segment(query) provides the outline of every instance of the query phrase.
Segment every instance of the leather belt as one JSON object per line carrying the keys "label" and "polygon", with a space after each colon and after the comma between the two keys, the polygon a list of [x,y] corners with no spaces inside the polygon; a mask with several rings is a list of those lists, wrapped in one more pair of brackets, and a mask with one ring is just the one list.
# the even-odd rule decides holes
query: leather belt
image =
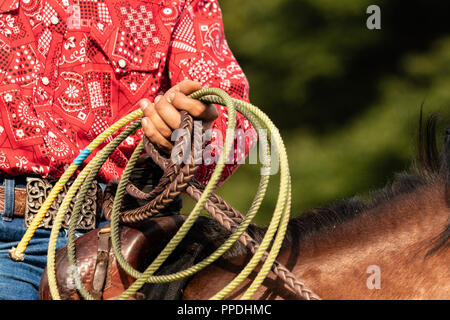
{"label": "leather belt", "polygon": [[[25,212],[25,208],[26,190],[25,188],[17,188],[16,186],[15,191],[15,195],[14,216],[17,217],[23,217]],[[4,186],[0,186],[0,212],[4,212],[4,204],[5,206],[4,199],[5,188]]]}
{"label": "leather belt", "polygon": [[[14,217],[23,217],[27,228],[38,212],[56,182],[46,179],[35,177],[26,177],[26,188],[15,187],[14,192],[15,197],[14,206]],[[77,226],[77,230],[91,230],[96,227],[96,223],[100,216],[103,197],[102,191],[97,181],[94,181],[86,196]],[[39,228],[51,229],[53,224],[53,220],[56,215],[65,195],[74,181],[69,181],[59,195],[48,211]],[[75,196],[70,205],[68,211],[65,215],[62,225],[64,228],[68,228],[71,214],[77,196]],[[5,187],[0,185],[0,212],[4,211],[4,199]]]}

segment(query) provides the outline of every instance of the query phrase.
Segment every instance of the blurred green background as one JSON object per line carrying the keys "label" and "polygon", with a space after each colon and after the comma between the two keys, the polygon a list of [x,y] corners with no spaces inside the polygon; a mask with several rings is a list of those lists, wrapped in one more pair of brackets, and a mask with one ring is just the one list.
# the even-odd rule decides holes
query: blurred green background
{"label": "blurred green background", "polygon": [[[223,14],[225,31],[229,45],[250,81],[250,101],[265,111],[279,128],[287,146],[292,177],[293,194],[292,217],[305,210],[326,205],[354,195],[367,196],[371,190],[381,187],[393,179],[395,172],[407,170],[417,151],[416,144],[420,107],[423,102],[425,113],[440,112],[445,119],[450,107],[450,4],[446,1],[430,1],[302,0],[219,0]],[[245,164],[220,189],[219,194],[244,214],[251,204],[260,177],[258,165]],[[279,176],[273,176],[272,183],[256,222],[265,225],[270,219],[277,196]],[[374,3],[381,8],[381,30],[368,30],[366,8]]]}

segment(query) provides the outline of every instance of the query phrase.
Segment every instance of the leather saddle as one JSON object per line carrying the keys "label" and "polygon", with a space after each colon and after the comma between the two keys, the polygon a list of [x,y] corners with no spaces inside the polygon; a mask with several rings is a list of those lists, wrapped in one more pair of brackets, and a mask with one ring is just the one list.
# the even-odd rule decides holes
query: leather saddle
{"label": "leather saddle", "polygon": [[[84,285],[96,299],[113,299],[118,296],[130,286],[135,280],[122,269],[116,260],[112,249],[108,225],[102,227],[89,232],[78,238],[75,242],[78,271]],[[132,267],[142,272],[153,260],[175,234],[186,218],[180,214],[152,219],[137,228],[121,226],[120,231],[120,237],[122,253]],[[77,300],[82,299],[75,286],[72,275],[66,246],[57,252],[55,264],[56,268],[56,277],[61,299],[66,300]],[[40,285],[39,296],[40,300],[50,300],[51,296],[48,284],[47,269],[45,269]],[[139,292],[133,297],[137,299],[146,299],[145,295]]]}

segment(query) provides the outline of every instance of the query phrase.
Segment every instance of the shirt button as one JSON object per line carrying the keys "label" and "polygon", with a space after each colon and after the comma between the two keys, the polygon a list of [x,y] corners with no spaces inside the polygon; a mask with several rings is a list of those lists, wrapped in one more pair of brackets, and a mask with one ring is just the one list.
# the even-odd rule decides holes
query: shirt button
{"label": "shirt button", "polygon": [[58,24],[59,22],[59,20],[57,16],[52,16],[50,19],[51,23],[54,25]]}
{"label": "shirt button", "polygon": [[124,69],[126,66],[126,61],[122,59],[121,58],[118,62],[118,64],[120,67],[120,68]]}
{"label": "shirt button", "polygon": [[41,79],[42,83],[46,86],[50,83],[49,79],[46,77],[42,77]]}

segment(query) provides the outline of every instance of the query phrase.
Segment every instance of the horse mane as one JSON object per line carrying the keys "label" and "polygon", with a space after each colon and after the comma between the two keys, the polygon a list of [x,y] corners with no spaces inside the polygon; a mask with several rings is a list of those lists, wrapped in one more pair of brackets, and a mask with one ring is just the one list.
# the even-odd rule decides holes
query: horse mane
{"label": "horse mane", "polygon": [[[372,209],[394,200],[399,196],[415,192],[419,188],[439,182],[443,182],[445,186],[446,202],[450,209],[450,128],[445,130],[441,152],[438,151],[436,133],[438,118],[437,114],[430,116],[423,125],[422,109],[421,109],[418,137],[418,156],[408,171],[397,173],[391,183],[387,184],[384,188],[371,192],[367,201],[357,196],[334,203],[325,208],[319,208],[305,212],[290,221],[286,236],[287,244],[308,238],[316,238],[339,225],[356,217],[367,213]],[[436,240],[433,247],[427,252],[427,256],[450,244],[450,217],[445,229]]]}

